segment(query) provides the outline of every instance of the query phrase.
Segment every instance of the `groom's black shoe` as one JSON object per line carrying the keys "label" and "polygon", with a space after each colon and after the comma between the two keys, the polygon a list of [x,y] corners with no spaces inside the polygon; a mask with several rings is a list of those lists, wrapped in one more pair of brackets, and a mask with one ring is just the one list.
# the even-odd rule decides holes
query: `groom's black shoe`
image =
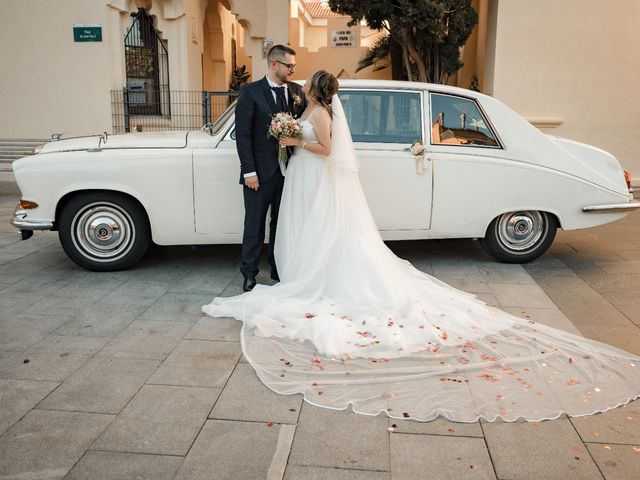
{"label": "groom's black shoe", "polygon": [[271,273],[271,279],[277,282],[280,282],[280,279],[277,270],[272,270]]}
{"label": "groom's black shoe", "polygon": [[255,276],[251,275],[244,277],[243,289],[245,293],[246,292],[250,291],[255,287],[257,282],[256,281]]}

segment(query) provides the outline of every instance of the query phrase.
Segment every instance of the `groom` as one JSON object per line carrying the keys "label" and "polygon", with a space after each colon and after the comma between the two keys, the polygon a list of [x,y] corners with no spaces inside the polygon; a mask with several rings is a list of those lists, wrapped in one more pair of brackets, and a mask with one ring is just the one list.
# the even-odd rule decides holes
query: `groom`
{"label": "groom", "polygon": [[248,292],[255,287],[261,253],[264,242],[267,211],[271,206],[271,213],[269,247],[269,263],[271,267],[271,279],[279,281],[274,256],[274,247],[277,221],[284,180],[278,161],[278,140],[268,135],[268,127],[274,114],[287,111],[297,117],[307,105],[300,86],[288,81],[295,71],[295,50],[283,45],[275,45],[269,51],[267,56],[268,71],[265,77],[241,88],[235,112],[236,124],[236,143],[241,165],[240,183],[243,187],[245,214],[240,270],[244,278],[243,289]]}

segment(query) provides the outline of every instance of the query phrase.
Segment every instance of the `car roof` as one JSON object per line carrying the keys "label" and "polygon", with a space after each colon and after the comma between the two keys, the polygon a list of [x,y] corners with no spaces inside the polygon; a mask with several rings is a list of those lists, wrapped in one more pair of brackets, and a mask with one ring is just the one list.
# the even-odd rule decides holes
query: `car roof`
{"label": "car roof", "polygon": [[[340,88],[348,88],[378,89],[389,90],[428,90],[474,97],[483,97],[488,96],[479,92],[454,86],[430,83],[392,80],[351,79],[339,79]],[[305,80],[296,80],[296,83],[304,84]]]}

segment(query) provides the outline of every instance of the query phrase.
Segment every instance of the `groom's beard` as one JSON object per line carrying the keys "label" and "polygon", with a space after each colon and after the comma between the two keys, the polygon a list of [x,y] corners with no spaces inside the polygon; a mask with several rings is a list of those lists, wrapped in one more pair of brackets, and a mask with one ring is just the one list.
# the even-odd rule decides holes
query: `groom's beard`
{"label": "groom's beard", "polygon": [[288,74],[281,75],[277,75],[277,80],[281,82],[281,84],[283,84],[287,83],[292,75],[291,73],[286,73]]}

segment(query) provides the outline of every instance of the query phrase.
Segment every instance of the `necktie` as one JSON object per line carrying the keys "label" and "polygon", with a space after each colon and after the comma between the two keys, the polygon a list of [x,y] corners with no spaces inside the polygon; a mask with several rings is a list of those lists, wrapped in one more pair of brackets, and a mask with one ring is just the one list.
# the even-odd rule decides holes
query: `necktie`
{"label": "necktie", "polygon": [[288,108],[284,90],[285,87],[271,87],[271,89],[275,91],[276,95],[276,104],[278,108],[281,112],[285,112],[288,111]]}

